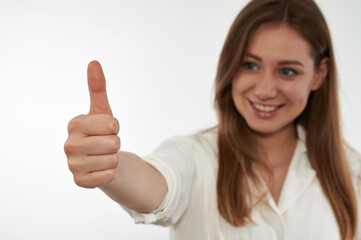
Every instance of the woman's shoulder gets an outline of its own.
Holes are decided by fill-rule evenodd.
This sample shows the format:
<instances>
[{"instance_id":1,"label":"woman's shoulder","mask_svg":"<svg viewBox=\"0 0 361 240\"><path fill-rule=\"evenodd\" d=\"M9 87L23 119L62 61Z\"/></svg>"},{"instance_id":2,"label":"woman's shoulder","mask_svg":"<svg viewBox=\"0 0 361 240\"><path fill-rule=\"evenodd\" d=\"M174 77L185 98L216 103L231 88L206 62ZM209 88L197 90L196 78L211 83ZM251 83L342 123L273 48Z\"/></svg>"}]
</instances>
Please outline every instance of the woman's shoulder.
<instances>
[{"instance_id":1,"label":"woman's shoulder","mask_svg":"<svg viewBox=\"0 0 361 240\"><path fill-rule=\"evenodd\" d=\"M183 144L182 143L195 146L198 147L204 147L209 146L207 147L215 148L216 147L217 139L217 133L218 135L217 127L213 127L208 129L198 131L198 132L187 134L180 135L176 135L165 140L163 143L171 142L175 142L179 144Z\"/></svg>"},{"instance_id":2,"label":"woman's shoulder","mask_svg":"<svg viewBox=\"0 0 361 240\"><path fill-rule=\"evenodd\" d=\"M203 144L216 145L217 141L218 132L218 128L216 127L212 127L198 132L193 135L195 140L196 141L197 141L201 144Z\"/></svg>"},{"instance_id":3,"label":"woman's shoulder","mask_svg":"<svg viewBox=\"0 0 361 240\"><path fill-rule=\"evenodd\" d=\"M209 154L211 152L216 152L217 146L217 134L218 132L216 127L215 127L199 131L194 133L175 135L166 139L157 147L153 153L162 152L167 151L165 152L176 151L183 151L197 153L205 152Z\"/></svg>"}]
</instances>

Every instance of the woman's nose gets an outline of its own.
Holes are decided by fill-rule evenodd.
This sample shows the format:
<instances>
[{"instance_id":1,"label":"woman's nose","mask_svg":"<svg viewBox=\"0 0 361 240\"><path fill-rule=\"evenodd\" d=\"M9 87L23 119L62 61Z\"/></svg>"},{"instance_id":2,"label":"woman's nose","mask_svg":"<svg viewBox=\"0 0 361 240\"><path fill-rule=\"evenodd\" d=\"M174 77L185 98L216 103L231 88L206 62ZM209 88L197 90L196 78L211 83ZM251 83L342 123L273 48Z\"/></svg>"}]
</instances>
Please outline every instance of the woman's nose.
<instances>
[{"instance_id":1,"label":"woman's nose","mask_svg":"<svg viewBox=\"0 0 361 240\"><path fill-rule=\"evenodd\" d=\"M264 73L257 81L255 88L254 93L256 96L258 98L263 101L276 97L277 93L276 80L272 74L270 74Z\"/></svg>"}]
</instances>

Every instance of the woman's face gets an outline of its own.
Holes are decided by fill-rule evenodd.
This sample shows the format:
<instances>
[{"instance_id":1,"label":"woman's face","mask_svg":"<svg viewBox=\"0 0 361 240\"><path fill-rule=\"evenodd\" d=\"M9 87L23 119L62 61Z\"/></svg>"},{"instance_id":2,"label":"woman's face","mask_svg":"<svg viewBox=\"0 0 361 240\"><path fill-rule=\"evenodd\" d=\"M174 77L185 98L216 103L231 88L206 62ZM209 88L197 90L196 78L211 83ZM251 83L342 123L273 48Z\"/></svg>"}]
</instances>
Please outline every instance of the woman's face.
<instances>
[{"instance_id":1,"label":"woman's face","mask_svg":"<svg viewBox=\"0 0 361 240\"><path fill-rule=\"evenodd\" d=\"M233 100L238 111L245 119L249 127L256 132L264 134L272 134L287 129L293 129L293 122L303 111L307 103L311 91L319 88L324 78L327 74L327 59L323 60L319 69L316 71L308 42L297 32L291 28L285 25L262 25L254 34L245 52L245 56L242 62L241 66L232 83L232 94Z\"/></svg>"}]
</instances>

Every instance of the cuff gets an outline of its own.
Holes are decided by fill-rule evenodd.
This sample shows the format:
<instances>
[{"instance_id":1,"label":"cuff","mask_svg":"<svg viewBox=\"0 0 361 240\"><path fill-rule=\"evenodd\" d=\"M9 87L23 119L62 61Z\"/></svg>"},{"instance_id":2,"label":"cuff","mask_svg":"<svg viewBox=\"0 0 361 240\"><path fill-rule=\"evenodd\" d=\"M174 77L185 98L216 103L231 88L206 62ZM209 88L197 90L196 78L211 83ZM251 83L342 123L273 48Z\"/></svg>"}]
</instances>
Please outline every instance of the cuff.
<instances>
[{"instance_id":1,"label":"cuff","mask_svg":"<svg viewBox=\"0 0 361 240\"><path fill-rule=\"evenodd\" d=\"M134 210L126 208L122 206L132 217L136 223L151 224L151 223L165 226L170 224L171 212L170 210L175 197L176 188L175 179L175 175L167 165L167 164L153 157L149 156L142 157L145 162L151 164L155 168L162 174L166 181L167 185L167 193L161 205L156 209L151 212L147 213L140 213Z\"/></svg>"}]
</instances>

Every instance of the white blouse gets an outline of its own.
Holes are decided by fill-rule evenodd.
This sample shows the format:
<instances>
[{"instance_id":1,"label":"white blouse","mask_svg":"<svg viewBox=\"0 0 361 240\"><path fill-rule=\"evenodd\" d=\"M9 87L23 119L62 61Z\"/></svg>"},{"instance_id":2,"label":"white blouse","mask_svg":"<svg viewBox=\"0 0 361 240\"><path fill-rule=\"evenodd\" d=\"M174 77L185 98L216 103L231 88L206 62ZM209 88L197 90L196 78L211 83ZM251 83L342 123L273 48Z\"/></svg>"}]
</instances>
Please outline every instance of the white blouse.
<instances>
[{"instance_id":1,"label":"white blouse","mask_svg":"<svg viewBox=\"0 0 361 240\"><path fill-rule=\"evenodd\" d=\"M177 136L166 141L149 156L144 157L144 160L153 165L165 178L168 185L168 192L164 201L159 208L148 214L139 213L130 209L126 209L134 219L136 223L152 223L162 225L171 225L170 240L230 240L234 239L241 240L340 240L340 235L338 225L329 202L323 193L315 172L311 166L306 152L305 137L305 132L302 128L297 127L299 139L291 161L278 203L277 205L268 192L267 198L268 204L260 204L253 209L251 217L254 223L249 223L241 227L234 227L224 220L220 214L217 207L216 186L218 165L217 148L217 132L215 131L185 136ZM349 147L346 147L346 155L349 161L359 205L361 201L361 156ZM357 240L361 240L361 218L359 222ZM361 206L358 211L359 219L361 216Z\"/></svg>"}]
</instances>

